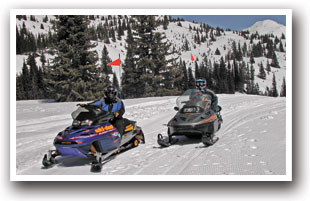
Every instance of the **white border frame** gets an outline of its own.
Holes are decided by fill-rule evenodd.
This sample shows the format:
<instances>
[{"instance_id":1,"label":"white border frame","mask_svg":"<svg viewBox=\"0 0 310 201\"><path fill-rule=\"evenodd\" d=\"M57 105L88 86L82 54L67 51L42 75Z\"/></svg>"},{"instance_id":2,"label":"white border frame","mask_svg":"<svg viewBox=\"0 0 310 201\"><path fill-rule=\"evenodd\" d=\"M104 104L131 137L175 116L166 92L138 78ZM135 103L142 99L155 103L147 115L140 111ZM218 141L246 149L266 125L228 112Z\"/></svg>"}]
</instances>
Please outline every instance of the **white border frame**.
<instances>
[{"instance_id":1,"label":"white border frame","mask_svg":"<svg viewBox=\"0 0 310 201\"><path fill-rule=\"evenodd\" d=\"M10 103L10 180L13 181L292 181L292 94L292 9L12 9L10 13ZM90 15L95 15L152 15L286 15L286 95L286 175L77 175L17 175L16 172L16 15Z\"/></svg>"}]
</instances>

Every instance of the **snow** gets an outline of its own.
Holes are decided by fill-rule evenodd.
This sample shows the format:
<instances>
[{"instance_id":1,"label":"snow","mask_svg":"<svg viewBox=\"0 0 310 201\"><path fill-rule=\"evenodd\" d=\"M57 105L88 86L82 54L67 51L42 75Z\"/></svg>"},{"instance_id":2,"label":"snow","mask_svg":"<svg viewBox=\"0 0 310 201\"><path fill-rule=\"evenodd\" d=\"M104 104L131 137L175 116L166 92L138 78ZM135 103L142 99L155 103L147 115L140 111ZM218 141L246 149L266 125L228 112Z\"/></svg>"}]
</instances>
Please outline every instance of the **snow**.
<instances>
[{"instance_id":1,"label":"snow","mask_svg":"<svg viewBox=\"0 0 310 201\"><path fill-rule=\"evenodd\" d=\"M240 94L230 95L219 95L219 102L223 109L222 114L224 122L217 135L220 139L215 145L205 148L199 139L189 139L183 136L178 136L179 142L173 146L162 149L157 143L157 134L162 133L166 137L166 124L176 113L173 109L177 97L163 97L132 99L124 100L126 108L125 117L136 121L142 128L146 138L146 143L118 155L104 165L100 174L103 181L109 175L147 175L151 176L160 175L164 176L183 175L234 175L245 176L249 175L282 176L288 174L286 167L286 135L286 98L276 98L260 96L252 96ZM50 169L42 169L41 161L47 150L53 148L53 140L56 134L72 123L70 113L76 108L77 102L58 103L40 100L16 101L16 137L16 158L16 176L35 175L99 175L90 171L89 160L70 157L57 158L58 164ZM88 180L94 178L89 176Z\"/></svg>"}]
</instances>

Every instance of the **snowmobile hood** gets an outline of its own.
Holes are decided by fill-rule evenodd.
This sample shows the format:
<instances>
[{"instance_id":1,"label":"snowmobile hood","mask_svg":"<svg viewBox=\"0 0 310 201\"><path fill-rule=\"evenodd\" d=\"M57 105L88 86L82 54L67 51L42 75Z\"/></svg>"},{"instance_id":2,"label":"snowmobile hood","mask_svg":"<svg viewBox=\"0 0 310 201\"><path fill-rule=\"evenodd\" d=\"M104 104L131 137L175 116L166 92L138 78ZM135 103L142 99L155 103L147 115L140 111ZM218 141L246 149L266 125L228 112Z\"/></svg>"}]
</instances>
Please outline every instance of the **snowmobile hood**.
<instances>
[{"instance_id":1,"label":"snowmobile hood","mask_svg":"<svg viewBox=\"0 0 310 201\"><path fill-rule=\"evenodd\" d=\"M92 126L89 126L78 129L76 129L72 126L71 126L67 128L56 136L55 141L74 141L79 140L82 144L82 142L91 141L96 139L99 137L109 133L114 132L117 134L119 134L117 130L112 124L108 123L104 123L104 124Z\"/></svg>"}]
</instances>

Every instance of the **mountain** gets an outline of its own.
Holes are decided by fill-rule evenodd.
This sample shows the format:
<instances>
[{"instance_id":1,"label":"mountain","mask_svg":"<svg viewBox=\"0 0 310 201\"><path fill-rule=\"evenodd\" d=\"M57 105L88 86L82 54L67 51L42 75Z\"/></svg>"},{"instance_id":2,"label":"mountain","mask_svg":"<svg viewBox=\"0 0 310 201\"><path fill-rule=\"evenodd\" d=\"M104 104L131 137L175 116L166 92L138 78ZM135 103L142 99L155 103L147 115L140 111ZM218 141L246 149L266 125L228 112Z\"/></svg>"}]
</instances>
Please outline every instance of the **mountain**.
<instances>
[{"instance_id":1,"label":"mountain","mask_svg":"<svg viewBox=\"0 0 310 201\"><path fill-rule=\"evenodd\" d=\"M281 37L285 33L285 26L277 23L271 20L257 22L250 27L240 32L233 31L210 27L209 25L185 21L170 20L167 26L161 25L156 28L155 32L165 33L166 38L166 42L172 43L172 47L176 53L166 57L180 58L185 63L187 68L191 67L194 72L196 61L198 66L208 63L209 67L215 63L219 63L223 57L226 67L233 64L232 56L238 51L242 59L238 63L240 66L242 63L249 68L253 66L254 75L253 82L258 84L261 93L265 93L267 86L270 90L272 85L273 73L276 77L277 89L280 93L282 81L286 74L286 54L285 49L281 51L281 45L286 48L286 39ZM29 15L24 18L16 19L16 26L19 31L23 26L36 37L40 34L47 35L55 32L54 25L58 18L54 16L48 16L48 21L44 23L45 16L36 16L31 20ZM95 38L92 42L96 46L93 50L97 51L99 59L98 66L100 66L100 59L105 45L109 53L109 57L113 60L120 58L122 62L125 60L127 51L126 48L127 30L124 30L124 35L120 37L115 41L110 40L108 44L105 40ZM108 24L116 30L116 21L126 19L128 23L134 23L134 18L130 16L105 16L104 21L102 16L91 16L89 26L96 30L102 28L104 24ZM269 53L277 58L278 67L271 67L270 72L266 72L266 78L262 80L259 76L261 64L267 70L267 65L272 63L272 59ZM42 66L39 55L44 54L47 63L51 64L55 55L49 53L48 48L38 51L36 61L38 66ZM16 73L20 75L23 64L23 61L28 59L28 53L24 53L16 55ZM121 67L112 67L119 80ZM257 46L261 48L260 54L255 53ZM195 61L191 61L191 53L194 57ZM275 36L263 36L266 34L272 34ZM162 20L162 15L156 18ZM271 54L268 48L272 49ZM245 32L246 30L250 33Z\"/></svg>"},{"instance_id":2,"label":"mountain","mask_svg":"<svg viewBox=\"0 0 310 201\"><path fill-rule=\"evenodd\" d=\"M260 35L271 34L275 35L276 36L281 37L282 33L286 34L286 26L283 25L276 22L272 20L265 20L263 21L259 21L254 24L251 26L243 30L244 31L248 30L250 33L254 33L258 32Z\"/></svg>"}]
</instances>

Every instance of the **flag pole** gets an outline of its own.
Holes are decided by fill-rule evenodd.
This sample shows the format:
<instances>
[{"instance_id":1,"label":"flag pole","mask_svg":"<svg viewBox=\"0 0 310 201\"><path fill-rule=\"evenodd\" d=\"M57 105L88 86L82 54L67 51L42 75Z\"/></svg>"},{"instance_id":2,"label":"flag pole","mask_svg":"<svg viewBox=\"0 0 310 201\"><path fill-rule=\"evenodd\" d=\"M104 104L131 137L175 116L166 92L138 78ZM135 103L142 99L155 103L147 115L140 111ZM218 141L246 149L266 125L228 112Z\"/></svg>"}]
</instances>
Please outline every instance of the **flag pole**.
<instances>
[{"instance_id":1,"label":"flag pole","mask_svg":"<svg viewBox=\"0 0 310 201\"><path fill-rule=\"evenodd\" d=\"M121 68L122 64L120 61L119 72L120 76L119 74L120 82L119 81L120 85L120 99L122 99L122 71L121 73L122 67Z\"/></svg>"},{"instance_id":2,"label":"flag pole","mask_svg":"<svg viewBox=\"0 0 310 201\"><path fill-rule=\"evenodd\" d=\"M107 64L107 65L112 66L119 66L119 70L120 86L119 85L120 89L120 98L122 98L122 76L121 69L122 71L121 65L120 54L118 59Z\"/></svg>"}]
</instances>

